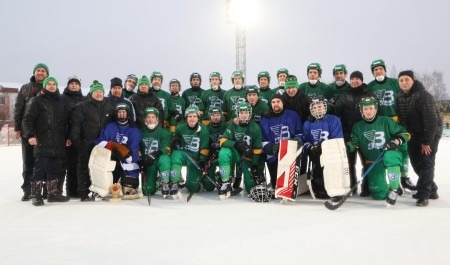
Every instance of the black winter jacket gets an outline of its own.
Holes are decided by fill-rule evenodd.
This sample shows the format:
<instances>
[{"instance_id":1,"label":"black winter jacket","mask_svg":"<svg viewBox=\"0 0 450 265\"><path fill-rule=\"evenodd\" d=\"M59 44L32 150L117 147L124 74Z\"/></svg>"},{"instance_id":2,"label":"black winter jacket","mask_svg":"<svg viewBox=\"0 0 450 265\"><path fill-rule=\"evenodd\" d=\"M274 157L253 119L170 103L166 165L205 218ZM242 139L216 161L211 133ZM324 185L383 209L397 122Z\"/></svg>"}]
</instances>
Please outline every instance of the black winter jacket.
<instances>
[{"instance_id":1,"label":"black winter jacket","mask_svg":"<svg viewBox=\"0 0 450 265\"><path fill-rule=\"evenodd\" d=\"M129 99L132 103L134 107L136 114L136 123L139 128L145 127L145 121L144 112L146 108L151 107L155 107L159 112L159 125L163 126L164 118L164 111L161 102L157 96L153 92L145 93L140 91L132 95Z\"/></svg>"},{"instance_id":2,"label":"black winter jacket","mask_svg":"<svg viewBox=\"0 0 450 265\"><path fill-rule=\"evenodd\" d=\"M411 135L411 137L420 137L422 144L428 145L431 144L436 136L441 137L443 129L442 119L436 107L435 101L432 95L428 92L420 81L415 80L411 89L407 94L401 90L396 99L397 112L399 120L399 123L405 127Z\"/></svg>"},{"instance_id":3,"label":"black winter jacket","mask_svg":"<svg viewBox=\"0 0 450 265\"><path fill-rule=\"evenodd\" d=\"M37 84L34 76L30 77L30 82L22 86L19 91L18 95L16 99L14 114L14 131L22 131L22 121L24 117L27 103L34 97L38 95L43 88L41 84Z\"/></svg>"},{"instance_id":4,"label":"black winter jacket","mask_svg":"<svg viewBox=\"0 0 450 265\"><path fill-rule=\"evenodd\" d=\"M134 122L136 121L136 117L135 110L131 101L127 98L125 98L124 93L125 89L124 91L123 89L121 97L118 97L112 96L111 91L109 92L108 97L105 97L105 100L110 103L113 109L115 109L116 105L120 103L124 103L127 104L130 109L130 111L128 114L128 118L129 120Z\"/></svg>"},{"instance_id":5,"label":"black winter jacket","mask_svg":"<svg viewBox=\"0 0 450 265\"><path fill-rule=\"evenodd\" d=\"M370 91L367 85L364 82L361 86L354 88L350 87L349 90L344 93L340 96L336 102L334 109L336 116L340 117L343 129L344 137L345 139L349 139L351 136L352 128L354 124L362 119L359 104L363 97L372 96L376 98L373 92Z\"/></svg>"},{"instance_id":6,"label":"black winter jacket","mask_svg":"<svg viewBox=\"0 0 450 265\"><path fill-rule=\"evenodd\" d=\"M309 107L311 102L310 98L304 93L298 89L298 90L294 97L290 97L286 92L283 93L284 107L284 109L289 109L295 111L299 116L303 122L306 121L310 113Z\"/></svg>"},{"instance_id":7,"label":"black winter jacket","mask_svg":"<svg viewBox=\"0 0 450 265\"><path fill-rule=\"evenodd\" d=\"M69 111L61 97L58 90L52 93L47 90L42 90L39 95L31 99L27 108L23 121L23 129L22 133L25 138L37 137L37 144L34 148L34 156L65 157L65 143L68 138L68 127Z\"/></svg>"},{"instance_id":8,"label":"black winter jacket","mask_svg":"<svg viewBox=\"0 0 450 265\"><path fill-rule=\"evenodd\" d=\"M101 102L94 100L89 94L86 100L76 105L75 106L72 112L71 119L71 123L70 138L74 143L79 144L79 143L86 144L92 144L95 139L99 136L100 132L103 127L110 122L112 122L113 112L112 106L105 99Z\"/></svg>"}]
</instances>

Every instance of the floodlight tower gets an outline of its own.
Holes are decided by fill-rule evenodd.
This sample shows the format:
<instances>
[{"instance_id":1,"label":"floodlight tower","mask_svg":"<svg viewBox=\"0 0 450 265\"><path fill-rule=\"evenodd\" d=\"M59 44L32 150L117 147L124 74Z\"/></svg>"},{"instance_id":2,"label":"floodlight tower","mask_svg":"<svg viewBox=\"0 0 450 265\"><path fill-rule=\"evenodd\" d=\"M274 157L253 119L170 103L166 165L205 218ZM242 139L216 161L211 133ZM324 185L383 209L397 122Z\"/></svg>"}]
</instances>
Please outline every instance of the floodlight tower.
<instances>
[{"instance_id":1,"label":"floodlight tower","mask_svg":"<svg viewBox=\"0 0 450 265\"><path fill-rule=\"evenodd\" d=\"M252 0L226 0L227 8L227 24L235 24L235 28L236 58L236 70L241 70L246 77L246 27L248 23L252 21L255 14L256 1Z\"/></svg>"}]
</instances>

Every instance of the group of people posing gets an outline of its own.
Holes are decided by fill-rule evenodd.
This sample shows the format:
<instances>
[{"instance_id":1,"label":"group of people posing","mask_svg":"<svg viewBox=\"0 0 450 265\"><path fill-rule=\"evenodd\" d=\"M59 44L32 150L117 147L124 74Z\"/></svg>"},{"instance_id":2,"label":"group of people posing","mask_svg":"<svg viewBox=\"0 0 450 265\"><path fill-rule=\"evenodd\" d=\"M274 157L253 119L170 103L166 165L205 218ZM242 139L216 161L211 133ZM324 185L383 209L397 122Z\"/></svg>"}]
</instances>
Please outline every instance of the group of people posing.
<instances>
[{"instance_id":1,"label":"group of people posing","mask_svg":"<svg viewBox=\"0 0 450 265\"><path fill-rule=\"evenodd\" d=\"M174 79L169 80L169 92L162 90L163 76L159 71L139 78L132 74L127 76L124 81L116 77L112 78L107 96L104 85L97 81L93 81L87 96L82 95L80 78L73 76L69 78L66 89L61 93L56 79L50 76L47 64L36 64L30 82L21 87L15 107L15 126L16 138L22 138L23 180L23 201L32 200L34 206L44 205L44 198L49 202L64 202L75 196L86 202L99 195L90 192L91 177L88 165L91 152L95 146L108 149L116 164L113 174L113 183L121 183L123 198L131 199L139 198L139 185L144 195L153 195L160 189L163 196L176 196L181 188L186 188L190 193L217 190L221 199L227 198L243 184L247 194L262 188L271 196L276 183L278 158L281 140L296 140L303 149L301 173L311 171L314 196L321 198L329 198L324 185L323 168L320 163L321 143L330 139L345 138L349 163L351 187L357 183L356 164L358 154L365 170L374 164L362 182L360 196L368 196L394 204L398 194L403 194L403 189L415 190L416 206L427 206L430 199L438 199L437 186L434 180L435 157L442 132L442 122L433 98L411 71L400 72L398 80L386 76L386 66L383 60L374 60L370 66L375 79L366 86L361 71L352 72L348 83L346 65L340 64L333 68L334 83L328 84L321 83L322 68L318 63L309 64L306 70L307 82L299 84L297 77L284 68L277 70L278 88L270 88L271 75L266 71L259 72L256 85L244 85L245 77L241 71L233 71L231 78L234 87L228 90L221 89L222 77L218 71L209 75L209 89L201 89L202 79L200 73L192 73L189 80L191 87L181 92L180 80ZM416 187L408 177L409 161L419 178ZM187 173L184 179L180 170L187 165ZM271 179L266 179L265 162ZM66 182L66 197L62 194ZM259 196L249 196L255 201Z\"/></svg>"}]
</instances>

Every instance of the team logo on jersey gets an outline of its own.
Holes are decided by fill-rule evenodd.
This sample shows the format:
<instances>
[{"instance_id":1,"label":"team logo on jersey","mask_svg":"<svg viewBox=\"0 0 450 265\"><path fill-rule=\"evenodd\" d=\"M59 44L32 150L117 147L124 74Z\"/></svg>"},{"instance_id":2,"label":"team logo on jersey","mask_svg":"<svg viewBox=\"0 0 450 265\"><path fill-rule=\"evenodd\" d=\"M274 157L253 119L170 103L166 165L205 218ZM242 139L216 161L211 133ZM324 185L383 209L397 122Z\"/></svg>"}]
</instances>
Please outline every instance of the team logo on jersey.
<instances>
[{"instance_id":1,"label":"team logo on jersey","mask_svg":"<svg viewBox=\"0 0 450 265\"><path fill-rule=\"evenodd\" d=\"M282 124L278 124L280 125L271 126L270 129L273 133L275 136L275 143L277 143L281 140L286 139L290 139L290 137L289 126L286 126Z\"/></svg>"},{"instance_id":2,"label":"team logo on jersey","mask_svg":"<svg viewBox=\"0 0 450 265\"><path fill-rule=\"evenodd\" d=\"M254 114L253 117L253 119L254 121L259 123L262 117L260 116L262 115L258 115Z\"/></svg>"},{"instance_id":3,"label":"team logo on jersey","mask_svg":"<svg viewBox=\"0 0 450 265\"><path fill-rule=\"evenodd\" d=\"M223 100L219 98L216 96L211 96L209 97L210 103L210 104L209 108L216 107L221 108L223 103Z\"/></svg>"},{"instance_id":4,"label":"team logo on jersey","mask_svg":"<svg viewBox=\"0 0 450 265\"><path fill-rule=\"evenodd\" d=\"M393 106L395 102L394 92L389 90L381 89L383 90L380 90L374 91L375 95L376 95L380 102L379 101L380 106Z\"/></svg>"},{"instance_id":5,"label":"team logo on jersey","mask_svg":"<svg viewBox=\"0 0 450 265\"><path fill-rule=\"evenodd\" d=\"M237 108L237 104L240 103L242 103L246 101L246 99L244 98L239 97L241 96L231 96L230 98L233 104L232 109L230 110L235 110Z\"/></svg>"},{"instance_id":6,"label":"team logo on jersey","mask_svg":"<svg viewBox=\"0 0 450 265\"><path fill-rule=\"evenodd\" d=\"M372 130L363 133L364 137L369 141L368 146L368 150L376 149L380 149L384 146L385 142L385 136L383 131L378 131Z\"/></svg>"},{"instance_id":7,"label":"team logo on jersey","mask_svg":"<svg viewBox=\"0 0 450 265\"><path fill-rule=\"evenodd\" d=\"M198 152L200 147L200 138L198 137L193 137L193 135L183 135L183 138L186 144L184 147L184 149L189 150L193 152Z\"/></svg>"},{"instance_id":8,"label":"team logo on jersey","mask_svg":"<svg viewBox=\"0 0 450 265\"><path fill-rule=\"evenodd\" d=\"M319 142L323 140L328 140L329 133L328 131L324 131L321 129L314 129L316 130L311 130L311 133L314 139L315 143Z\"/></svg>"},{"instance_id":9,"label":"team logo on jersey","mask_svg":"<svg viewBox=\"0 0 450 265\"><path fill-rule=\"evenodd\" d=\"M192 105L199 106L201 102L201 98L200 98L196 96L188 96L188 99L190 102L191 107Z\"/></svg>"},{"instance_id":10,"label":"team logo on jersey","mask_svg":"<svg viewBox=\"0 0 450 265\"><path fill-rule=\"evenodd\" d=\"M264 104L268 104L270 102L265 98L260 98L260 99Z\"/></svg>"},{"instance_id":11,"label":"team logo on jersey","mask_svg":"<svg viewBox=\"0 0 450 265\"><path fill-rule=\"evenodd\" d=\"M159 148L159 143L156 139L152 138L146 138L141 140L143 141L145 148L145 154L149 154L153 152L158 150Z\"/></svg>"},{"instance_id":12,"label":"team logo on jersey","mask_svg":"<svg viewBox=\"0 0 450 265\"><path fill-rule=\"evenodd\" d=\"M125 135L121 133L116 133L116 142L122 144L127 144L128 140L128 137Z\"/></svg>"},{"instance_id":13,"label":"team logo on jersey","mask_svg":"<svg viewBox=\"0 0 450 265\"><path fill-rule=\"evenodd\" d=\"M210 134L210 147L213 149L219 149L220 147L220 143L219 141L222 136L220 133L213 133L215 134Z\"/></svg>"},{"instance_id":14,"label":"team logo on jersey","mask_svg":"<svg viewBox=\"0 0 450 265\"><path fill-rule=\"evenodd\" d=\"M165 107L165 99L163 98L159 98L160 101L164 110Z\"/></svg>"}]
</instances>

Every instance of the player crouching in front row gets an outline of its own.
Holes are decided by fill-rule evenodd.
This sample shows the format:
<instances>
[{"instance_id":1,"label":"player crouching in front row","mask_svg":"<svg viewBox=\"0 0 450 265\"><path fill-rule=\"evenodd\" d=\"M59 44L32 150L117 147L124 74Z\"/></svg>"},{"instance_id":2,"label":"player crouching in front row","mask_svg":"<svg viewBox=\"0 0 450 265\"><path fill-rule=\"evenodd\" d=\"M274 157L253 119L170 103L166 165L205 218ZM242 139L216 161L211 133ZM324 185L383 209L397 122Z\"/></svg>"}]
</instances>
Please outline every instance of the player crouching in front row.
<instances>
[{"instance_id":1,"label":"player crouching in front row","mask_svg":"<svg viewBox=\"0 0 450 265\"><path fill-rule=\"evenodd\" d=\"M363 97L359 103L360 109L363 119L353 126L351 142L347 143L350 152L354 152L358 148L360 148L365 159L366 169L371 163L376 163L367 176L370 193L375 200L386 200L388 204L394 205L398 194L397 191L399 186L400 168L402 165L402 154L397 148L408 141L410 137L409 133L404 128L389 117L377 115L378 107L378 101L373 97ZM377 158L382 155L382 163L377 163ZM389 183L386 183L386 168L388 176Z\"/></svg>"}]
</instances>

